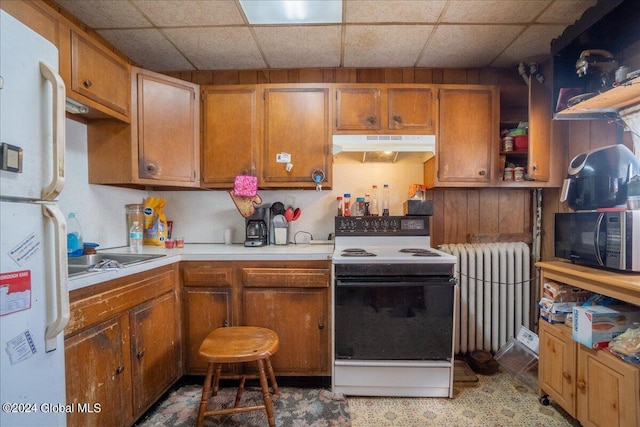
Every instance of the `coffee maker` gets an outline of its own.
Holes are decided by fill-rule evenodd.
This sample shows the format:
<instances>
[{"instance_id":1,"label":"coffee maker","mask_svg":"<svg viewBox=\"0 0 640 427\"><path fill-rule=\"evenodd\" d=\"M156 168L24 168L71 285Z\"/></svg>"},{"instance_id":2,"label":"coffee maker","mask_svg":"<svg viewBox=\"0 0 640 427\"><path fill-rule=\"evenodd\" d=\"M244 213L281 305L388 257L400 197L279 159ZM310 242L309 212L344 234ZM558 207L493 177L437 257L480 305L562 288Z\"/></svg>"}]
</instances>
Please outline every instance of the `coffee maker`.
<instances>
[{"instance_id":1,"label":"coffee maker","mask_svg":"<svg viewBox=\"0 0 640 427\"><path fill-rule=\"evenodd\" d=\"M262 205L255 208L255 212L249 217L245 218L246 234L246 239L244 243L244 247L259 247L269 245L270 206L266 206Z\"/></svg>"}]
</instances>

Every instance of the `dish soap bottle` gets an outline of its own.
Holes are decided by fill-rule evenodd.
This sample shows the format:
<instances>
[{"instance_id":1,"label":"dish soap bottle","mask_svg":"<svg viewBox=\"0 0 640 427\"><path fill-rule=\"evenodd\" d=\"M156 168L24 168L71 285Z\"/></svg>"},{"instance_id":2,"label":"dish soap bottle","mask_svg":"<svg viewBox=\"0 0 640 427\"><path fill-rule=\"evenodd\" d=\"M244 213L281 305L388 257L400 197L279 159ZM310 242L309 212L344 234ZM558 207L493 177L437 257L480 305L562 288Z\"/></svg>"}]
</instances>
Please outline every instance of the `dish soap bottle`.
<instances>
[{"instance_id":1,"label":"dish soap bottle","mask_svg":"<svg viewBox=\"0 0 640 427\"><path fill-rule=\"evenodd\" d=\"M79 221L74 212L70 212L68 216L67 223L67 252L69 257L75 257L82 256L84 251L82 233Z\"/></svg>"},{"instance_id":2,"label":"dish soap bottle","mask_svg":"<svg viewBox=\"0 0 640 427\"><path fill-rule=\"evenodd\" d=\"M134 253L138 253L142 252L142 245L143 233L141 225L138 221L134 221L132 226L130 230L129 240L130 244L130 252Z\"/></svg>"}]
</instances>

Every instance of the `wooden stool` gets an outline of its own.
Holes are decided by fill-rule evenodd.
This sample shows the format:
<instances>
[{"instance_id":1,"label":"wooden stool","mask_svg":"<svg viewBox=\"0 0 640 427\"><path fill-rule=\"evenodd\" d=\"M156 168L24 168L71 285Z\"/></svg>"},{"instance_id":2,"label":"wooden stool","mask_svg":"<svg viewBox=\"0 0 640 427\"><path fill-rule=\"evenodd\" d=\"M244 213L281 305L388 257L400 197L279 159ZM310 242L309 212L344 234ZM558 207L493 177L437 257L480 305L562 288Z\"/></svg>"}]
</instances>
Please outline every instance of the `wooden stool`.
<instances>
[{"instance_id":1,"label":"wooden stool","mask_svg":"<svg viewBox=\"0 0 640 427\"><path fill-rule=\"evenodd\" d=\"M269 426L275 427L275 419L265 369L265 364L274 394L279 393L275 377L269 357L279 349L279 338L275 332L267 328L242 326L240 327L223 327L215 329L205 338L199 350L199 356L208 362L208 366L198 413L197 426L202 427L205 416L231 414L266 409ZM256 361L258 366L258 376L262 390L264 405L239 407L239 403L244 389L245 380L248 375L241 375L239 384L233 408L219 409L207 411L206 408L211 395L217 395L221 374L222 364L231 363L249 362ZM238 376L221 376L238 378Z\"/></svg>"}]
</instances>

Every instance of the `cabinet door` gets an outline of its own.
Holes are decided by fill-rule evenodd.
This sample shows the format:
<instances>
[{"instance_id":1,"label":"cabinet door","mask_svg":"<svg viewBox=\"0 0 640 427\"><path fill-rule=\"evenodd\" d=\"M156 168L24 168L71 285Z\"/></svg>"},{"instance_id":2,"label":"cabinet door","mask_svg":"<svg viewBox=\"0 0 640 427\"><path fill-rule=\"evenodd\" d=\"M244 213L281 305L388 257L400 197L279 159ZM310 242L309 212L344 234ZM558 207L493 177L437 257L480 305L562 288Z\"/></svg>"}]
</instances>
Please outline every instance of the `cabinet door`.
<instances>
[{"instance_id":1,"label":"cabinet door","mask_svg":"<svg viewBox=\"0 0 640 427\"><path fill-rule=\"evenodd\" d=\"M84 407L86 411L75 410L67 414L68 426L118 426L129 425L133 420L131 401L131 369L129 353L128 319L123 315L101 323L65 340L65 359L67 404L72 404L74 408ZM92 406L99 403L100 408Z\"/></svg>"},{"instance_id":2,"label":"cabinet door","mask_svg":"<svg viewBox=\"0 0 640 427\"><path fill-rule=\"evenodd\" d=\"M377 130L381 129L381 92L379 88L375 87L336 87L336 116L335 129L339 131L352 130Z\"/></svg>"},{"instance_id":3,"label":"cabinet door","mask_svg":"<svg viewBox=\"0 0 640 427\"><path fill-rule=\"evenodd\" d=\"M128 64L104 47L72 29L71 34L71 79L69 89L107 108L106 113L111 110L126 118L130 118L130 68Z\"/></svg>"},{"instance_id":4,"label":"cabinet door","mask_svg":"<svg viewBox=\"0 0 640 427\"><path fill-rule=\"evenodd\" d=\"M409 131L418 131L431 134L434 132L434 119L433 114L434 108L433 89L424 87L426 88L389 88L387 96L388 100L388 127L395 130L402 129Z\"/></svg>"},{"instance_id":5,"label":"cabinet door","mask_svg":"<svg viewBox=\"0 0 640 427\"><path fill-rule=\"evenodd\" d=\"M262 159L262 181L265 187L316 188L311 175L316 169L325 174L324 188L331 188L331 158L330 154L331 140L329 124L329 86L310 86L296 85L295 87L287 86L266 86L264 92L264 135ZM287 155L289 162L283 159L283 154ZM287 163L291 163L293 167L287 169Z\"/></svg>"},{"instance_id":6,"label":"cabinet door","mask_svg":"<svg viewBox=\"0 0 640 427\"><path fill-rule=\"evenodd\" d=\"M551 132L550 130L552 117L551 106L552 108L550 88L532 78L529 83L529 125L528 170L527 172L530 178L538 181L549 181L550 175L550 146Z\"/></svg>"},{"instance_id":7,"label":"cabinet door","mask_svg":"<svg viewBox=\"0 0 640 427\"><path fill-rule=\"evenodd\" d=\"M497 138L497 103L498 97L496 88L489 86L469 86L445 87L439 89L439 128L437 148L438 165L437 180L442 183L489 184L492 180L494 149Z\"/></svg>"},{"instance_id":8,"label":"cabinet door","mask_svg":"<svg viewBox=\"0 0 640 427\"><path fill-rule=\"evenodd\" d=\"M140 305L132 309L130 313L131 335L131 350L134 415L139 416L165 392L179 377L181 373L180 364L181 347L179 325L178 308L176 294L172 291Z\"/></svg>"},{"instance_id":9,"label":"cabinet door","mask_svg":"<svg viewBox=\"0 0 640 427\"><path fill-rule=\"evenodd\" d=\"M622 361L603 350L593 350L581 345L578 350L577 409L577 417L582 426L632 427L640 425L640 368Z\"/></svg>"},{"instance_id":10,"label":"cabinet door","mask_svg":"<svg viewBox=\"0 0 640 427\"><path fill-rule=\"evenodd\" d=\"M328 310L328 288L245 288L243 294L243 324L270 328L278 334L280 344L278 352L271 358L276 375L330 375L328 338L329 328L327 316Z\"/></svg>"},{"instance_id":11,"label":"cabinet door","mask_svg":"<svg viewBox=\"0 0 640 427\"><path fill-rule=\"evenodd\" d=\"M576 350L577 344L572 339L570 329L563 325L553 325L541 319L539 325L539 387L567 411L570 415L575 417L576 409L575 391L576 387L575 381L576 375Z\"/></svg>"},{"instance_id":12,"label":"cabinet door","mask_svg":"<svg viewBox=\"0 0 640 427\"><path fill-rule=\"evenodd\" d=\"M257 163L260 142L259 113L257 109L257 86L235 87L226 87L212 86L202 88L203 100L203 117L204 122L203 139L202 183L204 187L215 188L229 188L233 185L235 176L242 174L256 175L259 167Z\"/></svg>"},{"instance_id":13,"label":"cabinet door","mask_svg":"<svg viewBox=\"0 0 640 427\"><path fill-rule=\"evenodd\" d=\"M186 361L186 368L187 374L206 374L207 363L200 358L198 354L202 342L213 329L220 327L232 325L232 290L228 288L202 287L193 287L185 286L184 291L185 335Z\"/></svg>"},{"instance_id":14,"label":"cabinet door","mask_svg":"<svg viewBox=\"0 0 640 427\"><path fill-rule=\"evenodd\" d=\"M171 183L199 185L199 104L196 97L199 90L198 85L136 68L137 82L137 112L136 125L138 145L139 178Z\"/></svg>"}]
</instances>

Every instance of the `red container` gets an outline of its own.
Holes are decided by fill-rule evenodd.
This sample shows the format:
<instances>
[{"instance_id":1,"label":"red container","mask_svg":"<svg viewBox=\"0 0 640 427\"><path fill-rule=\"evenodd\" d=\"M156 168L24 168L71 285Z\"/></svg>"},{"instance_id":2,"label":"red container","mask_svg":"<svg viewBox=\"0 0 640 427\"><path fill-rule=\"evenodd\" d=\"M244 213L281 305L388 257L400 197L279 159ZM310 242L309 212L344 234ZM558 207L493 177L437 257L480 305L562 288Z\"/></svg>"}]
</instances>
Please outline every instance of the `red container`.
<instances>
[{"instance_id":1,"label":"red container","mask_svg":"<svg viewBox=\"0 0 640 427\"><path fill-rule=\"evenodd\" d=\"M515 151L523 151L528 149L528 135L519 135L513 137L513 147Z\"/></svg>"}]
</instances>

